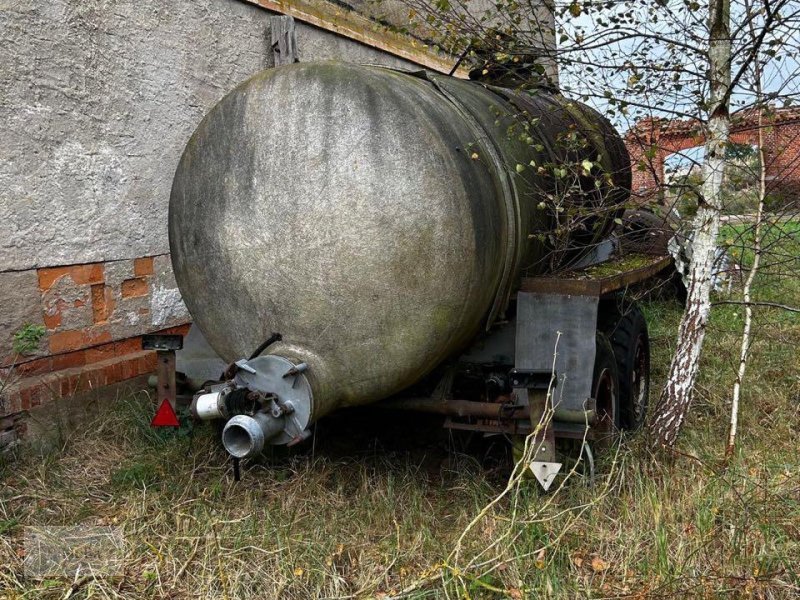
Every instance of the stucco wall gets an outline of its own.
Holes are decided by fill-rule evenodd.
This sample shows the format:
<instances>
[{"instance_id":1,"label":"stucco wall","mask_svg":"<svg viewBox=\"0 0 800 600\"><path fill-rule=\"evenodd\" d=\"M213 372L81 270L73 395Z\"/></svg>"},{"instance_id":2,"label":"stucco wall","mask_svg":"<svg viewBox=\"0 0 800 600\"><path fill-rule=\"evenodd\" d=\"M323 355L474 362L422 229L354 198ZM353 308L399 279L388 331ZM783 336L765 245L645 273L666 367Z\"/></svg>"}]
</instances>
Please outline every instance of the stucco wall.
<instances>
[{"instance_id":1,"label":"stucco wall","mask_svg":"<svg viewBox=\"0 0 800 600\"><path fill-rule=\"evenodd\" d=\"M270 64L269 12L237 0L146 2L131 0L25 0L7 4L0 14L0 44L4 49L0 73L0 220L6 233L0 237L0 270L17 270L168 253L166 233L167 200L174 169L186 140L207 110L235 85ZM348 40L298 24L298 45L302 60L337 58L398 64L395 59Z\"/></svg>"},{"instance_id":2,"label":"stucco wall","mask_svg":"<svg viewBox=\"0 0 800 600\"><path fill-rule=\"evenodd\" d=\"M0 138L0 285L3 301L0 311L0 364L31 359L12 355L12 334L26 323L47 326L38 355L67 352L187 322L187 316L169 269L167 231L167 209L172 177L184 145L205 113L227 92L249 76L272 65L270 12L241 0L177 0L149 2L138 0L22 0L0 3ZM332 59L406 66L413 65L343 37L298 22L297 41L301 61ZM135 273L133 260L146 258L159 268L143 275Z\"/></svg>"}]
</instances>

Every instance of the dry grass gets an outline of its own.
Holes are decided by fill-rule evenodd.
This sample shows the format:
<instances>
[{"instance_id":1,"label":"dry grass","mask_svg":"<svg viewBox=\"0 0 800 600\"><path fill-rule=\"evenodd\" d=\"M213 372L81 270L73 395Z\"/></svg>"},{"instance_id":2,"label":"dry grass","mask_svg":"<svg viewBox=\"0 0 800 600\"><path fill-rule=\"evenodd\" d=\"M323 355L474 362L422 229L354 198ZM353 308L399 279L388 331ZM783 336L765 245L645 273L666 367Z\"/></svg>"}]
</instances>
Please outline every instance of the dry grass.
<instances>
[{"instance_id":1,"label":"dry grass","mask_svg":"<svg viewBox=\"0 0 800 600\"><path fill-rule=\"evenodd\" d=\"M94 597L155 598L363 598L374 597L453 598L749 596L786 599L800 595L800 353L800 317L763 310L745 390L738 451L726 471L720 468L742 316L730 305L714 312L694 410L674 455L652 458L638 439L631 437L599 459L600 481L591 489L577 475L555 494L541 495L531 482L497 504L467 535L457 564L451 553L464 527L502 489L511 470L509 454L497 439L465 445L441 433L434 420L361 412L323 421L313 447L296 454L283 453L246 465L241 483L232 482L231 469L210 426L185 436L149 430L150 402L145 393L122 398L72 435L60 452L24 457L3 469L0 503L0 596L34 598ZM125 532L124 575L79 581L23 578L21 549L25 525L118 525ZM680 310L668 300L645 305L652 327L656 392L666 368Z\"/></svg>"}]
</instances>

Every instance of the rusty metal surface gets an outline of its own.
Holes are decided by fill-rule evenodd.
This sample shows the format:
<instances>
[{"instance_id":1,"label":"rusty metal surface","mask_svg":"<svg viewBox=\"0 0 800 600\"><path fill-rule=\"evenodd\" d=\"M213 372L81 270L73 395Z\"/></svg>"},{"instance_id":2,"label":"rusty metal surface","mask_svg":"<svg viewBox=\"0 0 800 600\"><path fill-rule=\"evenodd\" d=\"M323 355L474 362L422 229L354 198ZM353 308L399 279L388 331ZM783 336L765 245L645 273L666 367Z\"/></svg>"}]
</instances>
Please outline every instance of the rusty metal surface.
<instances>
[{"instance_id":1,"label":"rusty metal surface","mask_svg":"<svg viewBox=\"0 0 800 600\"><path fill-rule=\"evenodd\" d=\"M502 422L498 421L492 422L481 422L473 423L458 421L454 420L452 417L448 417L443 426L448 429L472 431L487 433L499 433L511 435L527 435L532 431L528 421L518 420Z\"/></svg>"},{"instance_id":2,"label":"rusty metal surface","mask_svg":"<svg viewBox=\"0 0 800 600\"><path fill-rule=\"evenodd\" d=\"M668 256L658 256L652 258L651 262L641 267L617 274L596 278L590 278L584 275L572 276L568 273L558 277L539 277L523 279L520 288L520 292L602 297L641 283L670 269L672 265L672 258Z\"/></svg>"},{"instance_id":3,"label":"rusty metal surface","mask_svg":"<svg viewBox=\"0 0 800 600\"><path fill-rule=\"evenodd\" d=\"M526 405L510 403L482 402L466 400L441 400L431 397L420 397L418 398L402 398L386 400L375 404L376 407L392 410L406 410L461 417L472 417L490 419L529 419L531 410ZM554 422L563 422L592 425L596 418L596 414L593 409L585 410L574 410L555 407L553 417Z\"/></svg>"},{"instance_id":4,"label":"rusty metal surface","mask_svg":"<svg viewBox=\"0 0 800 600\"><path fill-rule=\"evenodd\" d=\"M473 431L487 433L498 433L510 435L527 435L531 433L532 429L530 422L525 420L485 422L470 423L454 420L449 416L444 423L444 427L450 429ZM598 437L591 428L587 430L585 426L555 421L552 425L555 437L561 439L587 440L594 441ZM608 437L604 432L603 436Z\"/></svg>"},{"instance_id":5,"label":"rusty metal surface","mask_svg":"<svg viewBox=\"0 0 800 600\"><path fill-rule=\"evenodd\" d=\"M142 336L142 349L145 350L161 350L159 351L170 350L177 351L182 349L183 345L183 335L167 334L147 334Z\"/></svg>"},{"instance_id":6,"label":"rusty metal surface","mask_svg":"<svg viewBox=\"0 0 800 600\"><path fill-rule=\"evenodd\" d=\"M381 408L401 410L408 410L461 417L473 417L493 419L527 419L529 415L528 407L524 406L505 403L480 402L465 400L448 400L442 401L431 398L424 397L420 398L405 398L381 402L376 405Z\"/></svg>"}]
</instances>

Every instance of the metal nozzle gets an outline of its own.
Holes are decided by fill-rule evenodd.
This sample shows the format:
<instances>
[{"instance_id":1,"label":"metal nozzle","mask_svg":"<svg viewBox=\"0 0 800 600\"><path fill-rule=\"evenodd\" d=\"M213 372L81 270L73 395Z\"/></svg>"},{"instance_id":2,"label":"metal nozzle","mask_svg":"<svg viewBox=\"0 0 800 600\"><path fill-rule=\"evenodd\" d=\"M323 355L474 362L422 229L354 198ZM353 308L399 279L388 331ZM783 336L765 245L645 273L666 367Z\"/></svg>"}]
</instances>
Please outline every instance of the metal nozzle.
<instances>
[{"instance_id":1,"label":"metal nozzle","mask_svg":"<svg viewBox=\"0 0 800 600\"><path fill-rule=\"evenodd\" d=\"M265 443L283 431L283 418L277 419L263 412L259 412L252 416L244 415L236 415L227 422L222 432L222 443L228 453L237 458L245 458L255 456L263 450Z\"/></svg>"}]
</instances>

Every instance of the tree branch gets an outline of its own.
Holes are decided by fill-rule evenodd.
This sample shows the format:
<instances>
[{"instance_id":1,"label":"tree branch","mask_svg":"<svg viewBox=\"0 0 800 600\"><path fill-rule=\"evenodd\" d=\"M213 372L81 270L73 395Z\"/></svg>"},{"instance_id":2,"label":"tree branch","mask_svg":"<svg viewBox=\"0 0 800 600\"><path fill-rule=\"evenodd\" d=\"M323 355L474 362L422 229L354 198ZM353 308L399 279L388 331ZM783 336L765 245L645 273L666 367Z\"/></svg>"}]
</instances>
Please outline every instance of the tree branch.
<instances>
[{"instance_id":1,"label":"tree branch","mask_svg":"<svg viewBox=\"0 0 800 600\"><path fill-rule=\"evenodd\" d=\"M750 302L731 300L723 300L721 301L712 302L711 306L726 305L760 306L767 307L778 308L795 313L800 313L800 308L780 303L763 301L748 301Z\"/></svg>"}]
</instances>

